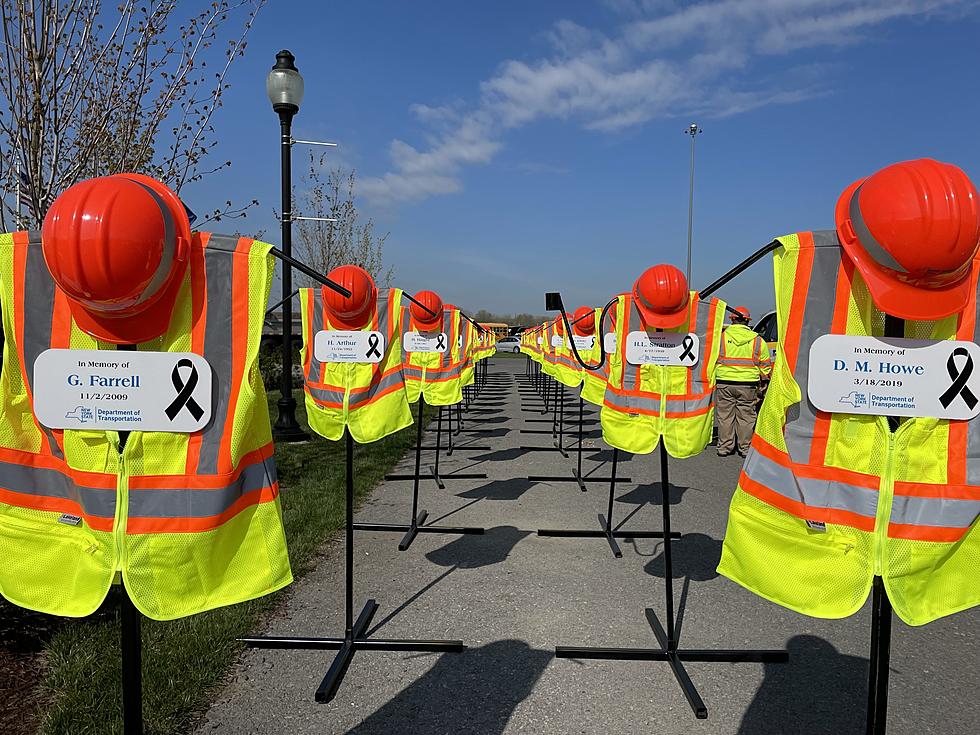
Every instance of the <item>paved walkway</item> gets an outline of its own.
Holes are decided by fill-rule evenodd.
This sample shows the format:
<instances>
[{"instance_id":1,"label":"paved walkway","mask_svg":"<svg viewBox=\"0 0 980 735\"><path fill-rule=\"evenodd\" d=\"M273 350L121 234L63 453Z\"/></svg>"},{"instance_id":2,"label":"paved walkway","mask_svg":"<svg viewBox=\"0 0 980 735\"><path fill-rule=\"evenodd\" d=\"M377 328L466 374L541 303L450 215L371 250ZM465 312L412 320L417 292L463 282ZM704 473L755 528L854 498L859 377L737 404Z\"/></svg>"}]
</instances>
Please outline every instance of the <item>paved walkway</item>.
<instances>
[{"instance_id":1,"label":"paved walkway","mask_svg":"<svg viewBox=\"0 0 980 735\"><path fill-rule=\"evenodd\" d=\"M483 449L460 451L443 460L443 473L487 473L483 480L446 480L447 490L423 482L422 497L430 522L486 527L485 536L420 535L408 551L398 552L399 533L357 532L355 610L370 596L381 604L371 631L390 638L461 638L469 647L463 654L358 653L334 702L316 705L312 696L334 655L328 652L252 651L244 653L232 679L207 714L199 733L452 734L680 733L838 735L864 732L870 607L843 621L806 618L761 600L715 573L730 499L740 467L739 457L719 459L710 448L697 458L671 462L672 527L685 535L674 546L674 572L682 648L789 648L790 664L688 664L688 670L710 710L707 721L695 720L666 663L555 659L554 645L656 646L646 609L664 618L663 543L655 539L622 540L623 559L614 558L605 539L539 538L537 528L598 527L597 513L606 513L607 484L591 483L585 494L573 483L532 483L526 476L569 474L574 462L555 451L529 451L524 446L551 446L551 436L520 431L549 429L524 386L524 359L493 358L488 386L467 416L464 428L492 431L461 436L461 441ZM896 620L893 635L889 735L976 733L980 710L977 688L979 609L913 629ZM295 586L283 612L264 632L280 635L343 635L343 541L331 543L316 571ZM661 528L659 454L621 461L619 473L633 480L618 486L615 519L633 530ZM411 512L411 482L385 482L357 515L357 521L406 522ZM586 471L608 476L610 451L601 448L596 411L587 410ZM411 456L400 463L399 472L412 472Z\"/></svg>"}]
</instances>

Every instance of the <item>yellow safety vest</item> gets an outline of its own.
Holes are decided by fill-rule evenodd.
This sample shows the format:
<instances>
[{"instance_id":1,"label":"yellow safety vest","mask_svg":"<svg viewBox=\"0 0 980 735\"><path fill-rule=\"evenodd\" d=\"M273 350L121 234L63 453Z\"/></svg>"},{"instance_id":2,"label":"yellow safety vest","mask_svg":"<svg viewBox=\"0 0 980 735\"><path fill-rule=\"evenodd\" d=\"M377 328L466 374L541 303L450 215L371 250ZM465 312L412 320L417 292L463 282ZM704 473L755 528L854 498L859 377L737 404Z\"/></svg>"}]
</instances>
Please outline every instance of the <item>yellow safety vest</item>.
<instances>
[{"instance_id":1,"label":"yellow safety vest","mask_svg":"<svg viewBox=\"0 0 980 735\"><path fill-rule=\"evenodd\" d=\"M716 376L717 382L725 382L751 384L759 383L763 377L768 377L772 368L771 356L768 347L761 336L744 324L733 324L724 328Z\"/></svg>"},{"instance_id":2,"label":"yellow safety vest","mask_svg":"<svg viewBox=\"0 0 980 735\"><path fill-rule=\"evenodd\" d=\"M611 355L607 355L602 365L596 370L583 369L583 379L580 397L593 405L602 406L608 378ZM591 365L597 363L602 355L601 351L602 345L601 341L603 337L600 327L600 320L603 308L596 308L594 314L593 349L586 351L579 351L584 361Z\"/></svg>"},{"instance_id":3,"label":"yellow safety vest","mask_svg":"<svg viewBox=\"0 0 980 735\"><path fill-rule=\"evenodd\" d=\"M463 351L459 345L459 335L460 311L454 307L446 306L443 310L441 332L446 335L446 352L404 352L403 369L405 377L409 402L416 403L422 395L428 405L437 406L454 405L462 400L462 381ZM407 307L403 309L405 332L418 331Z\"/></svg>"},{"instance_id":4,"label":"yellow safety vest","mask_svg":"<svg viewBox=\"0 0 980 735\"><path fill-rule=\"evenodd\" d=\"M300 290L304 340L301 354L304 371L305 402L310 428L331 441L341 439L346 427L357 443L371 443L413 424L402 367L401 331L402 293L400 289L379 289L375 313L362 330L382 332L385 342L383 355L380 363L356 363L320 362L313 353L315 334L324 330L348 330L331 324L322 288Z\"/></svg>"},{"instance_id":5,"label":"yellow safety vest","mask_svg":"<svg viewBox=\"0 0 980 735\"><path fill-rule=\"evenodd\" d=\"M121 453L117 431L48 429L33 415L33 364L46 349L114 350L117 346L100 342L82 332L72 320L66 296L56 287L44 263L39 233L0 234L0 298L5 342L0 421L0 594L16 605L52 614L81 618L98 610L118 572L136 608L151 619L169 620L262 596L287 585L292 580L283 530L267 403L258 365L258 350L273 268L269 245L247 239L197 233L192 238L189 264L166 334L137 348L142 351L193 352L207 359L215 374L211 423L193 434L133 431Z\"/></svg>"},{"instance_id":6,"label":"yellow safety vest","mask_svg":"<svg viewBox=\"0 0 980 735\"><path fill-rule=\"evenodd\" d=\"M617 350L612 357L609 379L600 416L604 440L611 446L636 454L646 454L654 451L662 435L668 453L679 459L699 454L710 441L713 423L715 372L725 308L725 303L713 297L707 304L701 303L697 292L690 292L687 322L672 331L682 333L695 332L700 338L699 361L694 367L628 364L626 360L627 334L645 329L631 295L619 295L616 307Z\"/></svg>"},{"instance_id":7,"label":"yellow safety vest","mask_svg":"<svg viewBox=\"0 0 980 735\"><path fill-rule=\"evenodd\" d=\"M466 387L475 383L475 378L474 335L475 329L471 323L465 319L461 319L459 323L460 334L457 340L460 349L461 369L461 383L462 387Z\"/></svg>"},{"instance_id":8,"label":"yellow safety vest","mask_svg":"<svg viewBox=\"0 0 980 735\"><path fill-rule=\"evenodd\" d=\"M806 396L810 345L822 334L882 336L884 318L871 299L866 285L840 248L835 231L781 236L774 263L779 340L775 370L731 507L719 572L763 597L804 614L824 618L842 618L859 610L867 599L875 575L880 575L896 613L909 625L919 625L980 604L980 578L976 572L980 552L980 420L962 421L906 417L893 433L886 417L827 413L815 409ZM905 321L906 338L976 340L978 262L973 263L974 296L963 313L936 321Z\"/></svg>"}]
</instances>

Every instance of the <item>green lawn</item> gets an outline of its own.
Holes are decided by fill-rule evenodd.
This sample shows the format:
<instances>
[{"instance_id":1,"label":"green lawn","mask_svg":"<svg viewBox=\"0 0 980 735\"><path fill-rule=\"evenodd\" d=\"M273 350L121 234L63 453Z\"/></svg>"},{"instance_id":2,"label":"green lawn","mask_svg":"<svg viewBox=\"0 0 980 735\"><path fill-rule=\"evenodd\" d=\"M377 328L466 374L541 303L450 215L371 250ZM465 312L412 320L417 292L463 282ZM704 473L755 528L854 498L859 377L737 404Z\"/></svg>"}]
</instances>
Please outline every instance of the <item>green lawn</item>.
<instances>
[{"instance_id":1,"label":"green lawn","mask_svg":"<svg viewBox=\"0 0 980 735\"><path fill-rule=\"evenodd\" d=\"M186 732L196 714L204 708L242 647L235 639L256 630L263 614L273 610L287 590L255 601L221 609L173 622L143 621L143 707L146 735L170 735ZM40 732L47 734L98 735L122 732L118 600L113 594L100 611L87 619L58 621L44 648L45 671L41 686ZM307 444L277 446L276 453L289 554L294 576L298 579L312 568L317 550L344 524L344 442L328 442L316 436ZM397 460L414 444L415 429L410 428L376 443L355 448L356 497L363 499ZM24 625L33 625L38 616L0 602L0 614L9 624L11 616L23 615ZM301 391L297 391L300 422L306 426ZM278 392L269 397L273 418Z\"/></svg>"}]
</instances>

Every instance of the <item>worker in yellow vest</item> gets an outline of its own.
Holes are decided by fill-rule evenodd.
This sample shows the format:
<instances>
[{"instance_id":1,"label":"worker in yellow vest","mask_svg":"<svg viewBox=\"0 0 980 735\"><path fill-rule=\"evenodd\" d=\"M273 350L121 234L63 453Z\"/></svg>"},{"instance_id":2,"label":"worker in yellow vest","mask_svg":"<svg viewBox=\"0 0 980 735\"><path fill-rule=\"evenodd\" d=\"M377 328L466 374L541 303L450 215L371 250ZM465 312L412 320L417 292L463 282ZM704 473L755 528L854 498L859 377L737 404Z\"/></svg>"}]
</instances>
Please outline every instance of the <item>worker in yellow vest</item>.
<instances>
[{"instance_id":1,"label":"worker in yellow vest","mask_svg":"<svg viewBox=\"0 0 980 735\"><path fill-rule=\"evenodd\" d=\"M357 443L373 442L413 424L402 366L401 328L402 312L402 291L398 289L377 289L372 278L364 269L354 265L344 265L332 270L327 276L352 292L348 298L327 287L300 290L304 341L301 356L305 379L304 386L307 415L311 429L330 440L339 440L347 429ZM321 332L370 332L362 360L355 362L342 362L320 359L315 348L316 335Z\"/></svg>"},{"instance_id":2,"label":"worker in yellow vest","mask_svg":"<svg viewBox=\"0 0 980 735\"><path fill-rule=\"evenodd\" d=\"M57 197L47 213L41 233L0 234L0 290L5 344L0 394L0 594L15 605L69 618L90 615L101 606L117 574L138 611L155 620L170 620L265 595L290 583L291 577L283 529L267 402L258 367L258 350L273 270L271 246L250 239L191 232L186 211L177 196L161 183L139 174L122 174L80 182ZM117 430L48 428L36 417L35 398L46 386L35 383L34 361L47 349L115 350L117 345L135 345L140 352L193 353L206 359L213 372L210 422L194 434L132 430L123 446ZM148 389L170 391L169 384Z\"/></svg>"},{"instance_id":3,"label":"worker in yellow vest","mask_svg":"<svg viewBox=\"0 0 980 735\"><path fill-rule=\"evenodd\" d=\"M655 449L662 437L667 451L674 457L684 458L700 454L711 438L714 409L715 372L725 308L724 302L713 298L704 304L696 292L689 292L684 274L674 266L662 264L647 269L635 282L632 292L617 299L616 332L617 349L612 357L609 379L600 416L604 439L610 446L636 454L647 454ZM650 340L648 335L660 331L676 334L676 364L655 364L633 354L633 348Z\"/></svg>"},{"instance_id":4,"label":"worker in yellow vest","mask_svg":"<svg viewBox=\"0 0 980 735\"><path fill-rule=\"evenodd\" d=\"M722 457L732 455L736 450L743 458L748 451L755 425L757 405L760 393L769 379L772 365L769 349L761 336L749 328L750 313L747 307L739 306L730 316L731 324L724 328L716 376L716 396L718 435L717 455Z\"/></svg>"},{"instance_id":5,"label":"worker in yellow vest","mask_svg":"<svg viewBox=\"0 0 980 735\"><path fill-rule=\"evenodd\" d=\"M894 164L848 187L837 202L836 231L803 232L778 238L773 265L780 341L773 376L731 506L719 572L767 599L804 614L828 619L850 616L863 606L878 575L897 615L909 625L919 625L980 604L980 523L980 421L907 416L899 420L872 413L829 413L817 409L809 399L811 348L820 336L884 337L886 318L907 339L977 341L980 221L977 189L961 169L924 159ZM938 392L949 386L957 363L949 362L951 373L935 378ZM955 392L949 398L968 406L976 397Z\"/></svg>"}]
</instances>

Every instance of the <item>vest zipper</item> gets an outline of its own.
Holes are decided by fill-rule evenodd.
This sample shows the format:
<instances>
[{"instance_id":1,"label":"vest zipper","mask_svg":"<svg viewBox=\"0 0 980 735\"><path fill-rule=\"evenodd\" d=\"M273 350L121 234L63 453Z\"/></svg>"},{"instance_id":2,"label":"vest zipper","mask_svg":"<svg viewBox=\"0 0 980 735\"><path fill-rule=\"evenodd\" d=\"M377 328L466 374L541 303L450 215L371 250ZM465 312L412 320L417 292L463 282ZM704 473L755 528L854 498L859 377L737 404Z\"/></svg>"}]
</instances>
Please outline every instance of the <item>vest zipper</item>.
<instances>
[{"instance_id":1,"label":"vest zipper","mask_svg":"<svg viewBox=\"0 0 980 735\"><path fill-rule=\"evenodd\" d=\"M118 455L117 474L116 503L113 527L113 535L116 555L115 564L115 572L122 572L125 553L125 536L128 519L128 474L126 469L125 452L125 446L120 452L118 433L113 432L115 436L114 447Z\"/></svg>"},{"instance_id":2,"label":"vest zipper","mask_svg":"<svg viewBox=\"0 0 980 735\"><path fill-rule=\"evenodd\" d=\"M349 400L351 389L351 384L354 374L355 365L348 364L345 367L347 371L343 404L343 411L344 421L349 431Z\"/></svg>"},{"instance_id":3,"label":"vest zipper","mask_svg":"<svg viewBox=\"0 0 980 735\"><path fill-rule=\"evenodd\" d=\"M875 551L874 574L882 577L884 548L887 542L887 534L893 498L894 483L893 472L895 444L895 433L887 425L887 420L885 418L888 442L884 470L881 478L875 526ZM899 426L896 431L900 431L904 426Z\"/></svg>"}]
</instances>

